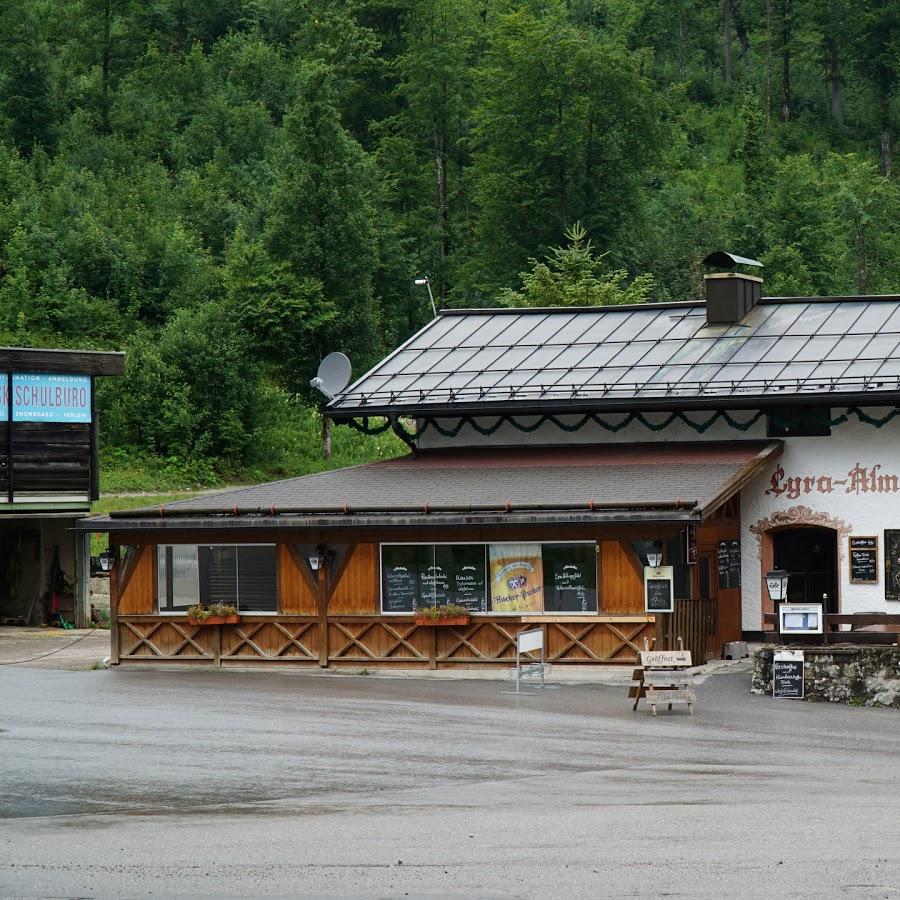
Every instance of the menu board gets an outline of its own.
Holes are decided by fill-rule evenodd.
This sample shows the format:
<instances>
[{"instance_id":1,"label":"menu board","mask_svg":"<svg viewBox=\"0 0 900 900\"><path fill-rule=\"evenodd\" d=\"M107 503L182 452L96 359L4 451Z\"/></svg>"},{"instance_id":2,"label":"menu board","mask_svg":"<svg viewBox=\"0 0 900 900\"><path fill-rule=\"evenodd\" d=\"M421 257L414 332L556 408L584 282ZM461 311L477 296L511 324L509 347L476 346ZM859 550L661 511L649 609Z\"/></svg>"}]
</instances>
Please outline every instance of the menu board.
<instances>
[{"instance_id":1,"label":"menu board","mask_svg":"<svg viewBox=\"0 0 900 900\"><path fill-rule=\"evenodd\" d=\"M542 544L544 600L544 611L549 612L597 612L597 560L596 543L584 544Z\"/></svg>"},{"instance_id":2,"label":"menu board","mask_svg":"<svg viewBox=\"0 0 900 900\"><path fill-rule=\"evenodd\" d=\"M438 605L449 603L465 607L471 612L487 612L485 545L481 544L463 545L435 545L434 572L435 598Z\"/></svg>"},{"instance_id":3,"label":"menu board","mask_svg":"<svg viewBox=\"0 0 900 900\"><path fill-rule=\"evenodd\" d=\"M645 589L645 611L649 613L665 612L670 613L674 611L673 587L673 580L674 574L672 565L661 567L645 567L644 573Z\"/></svg>"},{"instance_id":4,"label":"menu board","mask_svg":"<svg viewBox=\"0 0 900 900\"><path fill-rule=\"evenodd\" d=\"M849 544L849 558L850 582L857 584L873 584L879 581L878 567L878 536L850 536L848 540Z\"/></svg>"},{"instance_id":5,"label":"menu board","mask_svg":"<svg viewBox=\"0 0 900 900\"><path fill-rule=\"evenodd\" d=\"M381 546L382 560L382 610L386 613L413 613L420 607L442 605L450 603L463 606L473 612L487 612L485 545L394 545L386 544Z\"/></svg>"},{"instance_id":6,"label":"menu board","mask_svg":"<svg viewBox=\"0 0 900 900\"><path fill-rule=\"evenodd\" d=\"M431 545L382 545L382 610L387 613L413 613L420 604L421 596L421 576L433 562L433 553Z\"/></svg>"},{"instance_id":7,"label":"menu board","mask_svg":"<svg viewBox=\"0 0 900 900\"><path fill-rule=\"evenodd\" d=\"M773 662L773 697L780 698L802 699L804 695L804 654L802 650L796 651L786 650L775 652Z\"/></svg>"},{"instance_id":8,"label":"menu board","mask_svg":"<svg viewBox=\"0 0 900 900\"><path fill-rule=\"evenodd\" d=\"M739 540L724 540L717 543L717 561L719 589L737 588L741 587L741 548Z\"/></svg>"},{"instance_id":9,"label":"menu board","mask_svg":"<svg viewBox=\"0 0 900 900\"><path fill-rule=\"evenodd\" d=\"M885 529L884 534L885 596L885 600L900 601L900 530L893 530Z\"/></svg>"}]
</instances>

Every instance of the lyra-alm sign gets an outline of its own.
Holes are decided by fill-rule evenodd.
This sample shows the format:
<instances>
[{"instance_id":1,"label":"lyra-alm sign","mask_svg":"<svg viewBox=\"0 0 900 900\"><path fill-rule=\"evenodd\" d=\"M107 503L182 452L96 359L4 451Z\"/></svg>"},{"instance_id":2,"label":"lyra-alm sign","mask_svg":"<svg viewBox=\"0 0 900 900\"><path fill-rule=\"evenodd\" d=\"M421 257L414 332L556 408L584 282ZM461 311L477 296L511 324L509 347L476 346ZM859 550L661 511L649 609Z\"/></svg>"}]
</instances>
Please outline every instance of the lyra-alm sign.
<instances>
[{"instance_id":1,"label":"lyra-alm sign","mask_svg":"<svg viewBox=\"0 0 900 900\"><path fill-rule=\"evenodd\" d=\"M13 422L91 423L91 377L81 375L13 373L11 386L8 374L4 373L0 375L0 421L7 421L11 396Z\"/></svg>"}]
</instances>

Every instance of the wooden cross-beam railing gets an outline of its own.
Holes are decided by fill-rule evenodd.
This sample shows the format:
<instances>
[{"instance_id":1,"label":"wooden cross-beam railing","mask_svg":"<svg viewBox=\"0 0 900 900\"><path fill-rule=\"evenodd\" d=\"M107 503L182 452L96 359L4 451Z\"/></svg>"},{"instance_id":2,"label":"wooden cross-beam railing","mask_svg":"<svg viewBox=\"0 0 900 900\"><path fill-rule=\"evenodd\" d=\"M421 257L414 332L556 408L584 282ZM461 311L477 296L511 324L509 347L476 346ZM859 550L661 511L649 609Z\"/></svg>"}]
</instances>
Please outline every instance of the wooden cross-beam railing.
<instances>
[{"instance_id":1,"label":"wooden cross-beam railing","mask_svg":"<svg viewBox=\"0 0 900 900\"><path fill-rule=\"evenodd\" d=\"M378 665L439 668L514 665L517 633L539 627L544 630L547 662L562 664L634 664L645 639L655 634L654 617L642 615L616 616L473 617L468 625L440 626L418 624L410 617L328 616L324 626L319 616L245 616L237 625L190 625L181 617L150 615L119 615L116 624L119 662L143 662L152 660L230 665L265 663L309 665Z\"/></svg>"}]
</instances>

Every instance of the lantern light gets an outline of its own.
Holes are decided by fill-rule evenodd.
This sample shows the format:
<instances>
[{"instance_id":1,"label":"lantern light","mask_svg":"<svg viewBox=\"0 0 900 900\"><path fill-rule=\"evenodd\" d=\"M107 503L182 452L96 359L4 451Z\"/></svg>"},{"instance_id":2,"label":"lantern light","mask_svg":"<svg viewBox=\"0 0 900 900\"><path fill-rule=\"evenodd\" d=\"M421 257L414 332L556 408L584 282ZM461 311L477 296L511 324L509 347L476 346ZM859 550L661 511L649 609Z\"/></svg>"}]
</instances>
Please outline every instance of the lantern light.
<instances>
[{"instance_id":1,"label":"lantern light","mask_svg":"<svg viewBox=\"0 0 900 900\"><path fill-rule=\"evenodd\" d=\"M112 570L116 555L109 547L99 555L98 560L101 571L105 572L109 572Z\"/></svg>"},{"instance_id":2,"label":"lantern light","mask_svg":"<svg viewBox=\"0 0 900 900\"><path fill-rule=\"evenodd\" d=\"M787 599L787 589L789 576L787 572L782 569L777 569L767 572L765 577L766 585L770 600L776 603L781 602Z\"/></svg>"}]
</instances>

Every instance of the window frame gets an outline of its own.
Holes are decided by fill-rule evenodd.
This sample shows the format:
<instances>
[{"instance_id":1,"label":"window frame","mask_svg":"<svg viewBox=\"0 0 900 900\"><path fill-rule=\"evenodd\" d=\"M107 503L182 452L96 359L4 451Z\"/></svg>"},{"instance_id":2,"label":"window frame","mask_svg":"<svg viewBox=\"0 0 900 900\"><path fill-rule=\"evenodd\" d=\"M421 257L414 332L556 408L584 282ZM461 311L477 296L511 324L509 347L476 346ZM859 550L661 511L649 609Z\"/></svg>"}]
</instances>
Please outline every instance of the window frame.
<instances>
[{"instance_id":1,"label":"window frame","mask_svg":"<svg viewBox=\"0 0 900 900\"><path fill-rule=\"evenodd\" d=\"M261 547L272 548L274 552L275 592L275 608L271 610L257 611L258 610L245 611L241 609L239 596L236 596L239 616L275 616L280 615L281 600L278 579L278 543L272 542L225 543L208 544L182 543L161 543L156 545L155 577L156 583L155 599L156 605L156 615L178 617L186 617L187 607L180 609L166 609L161 606L161 591L165 591L165 585L160 583L160 554L165 552L165 548L178 546L199 548L203 547L228 548ZM201 581L199 572L200 558L199 551L197 555L198 592L197 603L208 603L200 598L200 585ZM239 572L238 556L236 553L236 572ZM236 588L240 576L236 575Z\"/></svg>"},{"instance_id":2,"label":"window frame","mask_svg":"<svg viewBox=\"0 0 900 900\"><path fill-rule=\"evenodd\" d=\"M384 605L383 555L382 548L386 546L483 546L485 550L485 602L490 604L489 551L491 544L527 543L537 543L543 548L544 544L553 545L592 545L595 549L595 579L597 599L597 610L589 612L560 612L555 610L547 611L543 609L539 612L527 611L511 611L507 612L487 610L483 612L469 612L472 617L498 617L513 618L527 616L566 616L603 615L601 599L600 570L597 549L600 543L596 540L587 539L567 540L563 539L529 540L510 538L505 540L483 541L381 541L377 542L378 552L378 611L375 615L386 616L407 616L415 615L416 611L385 611Z\"/></svg>"}]
</instances>

